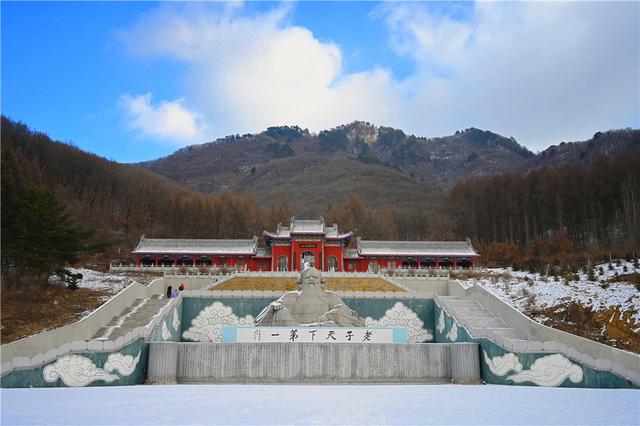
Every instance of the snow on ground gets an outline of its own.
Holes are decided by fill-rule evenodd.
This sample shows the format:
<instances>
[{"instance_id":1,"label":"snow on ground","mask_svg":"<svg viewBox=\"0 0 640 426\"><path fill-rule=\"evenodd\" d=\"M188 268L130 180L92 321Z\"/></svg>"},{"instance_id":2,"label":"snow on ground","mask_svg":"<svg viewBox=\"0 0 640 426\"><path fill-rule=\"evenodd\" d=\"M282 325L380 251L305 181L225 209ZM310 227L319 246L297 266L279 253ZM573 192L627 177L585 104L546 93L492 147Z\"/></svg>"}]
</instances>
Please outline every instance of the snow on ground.
<instances>
[{"instance_id":1,"label":"snow on ground","mask_svg":"<svg viewBox=\"0 0 640 426\"><path fill-rule=\"evenodd\" d=\"M73 273L80 273L84 276L79 284L78 283L79 288L107 291L115 294L134 282L131 278L126 276L100 272L94 270L83 268L68 268L69 271Z\"/></svg>"},{"instance_id":2,"label":"snow on ground","mask_svg":"<svg viewBox=\"0 0 640 426\"><path fill-rule=\"evenodd\" d=\"M112 298L121 291L130 285L136 282L146 285L157 277L149 275L145 276L140 274L133 275L129 275L125 273L116 274L110 273L105 273L85 268L70 268L65 268L72 273L78 273L82 274L82 280L78 283L78 287L82 289L101 291L108 294L99 297L100 302L106 302ZM91 314L94 310L88 310L77 315L78 320L82 319ZM57 275L52 275L49 279L49 283L59 283L60 281Z\"/></svg>"},{"instance_id":3,"label":"snow on ground","mask_svg":"<svg viewBox=\"0 0 640 426\"><path fill-rule=\"evenodd\" d=\"M596 272L596 281L589 280L587 274L582 272L578 274L578 281L566 281L561 277L545 277L540 274L496 268L486 270L493 276L477 279L471 279L465 280L465 284L479 284L504 301L512 305L520 311L526 311L530 309L543 309L555 306L562 303L578 303L595 311L599 311L617 307L622 312L629 311L633 314L629 318L640 325L640 292L633 283L625 282L615 282L609 281L617 275L621 275L640 272L631 262L622 262L617 266L612 262L613 269L609 270L608 263L596 265L596 270L602 269L603 273ZM626 265L628 272L623 272Z\"/></svg>"},{"instance_id":4,"label":"snow on ground","mask_svg":"<svg viewBox=\"0 0 640 426\"><path fill-rule=\"evenodd\" d=\"M1 389L2 425L46 424L51 425L116 424L120 425L235 424L251 425L336 424L376 425L381 424L535 424L640 425L640 391L625 389L592 389L544 388L523 386L401 385L193 385L142 386L120 387Z\"/></svg>"}]
</instances>

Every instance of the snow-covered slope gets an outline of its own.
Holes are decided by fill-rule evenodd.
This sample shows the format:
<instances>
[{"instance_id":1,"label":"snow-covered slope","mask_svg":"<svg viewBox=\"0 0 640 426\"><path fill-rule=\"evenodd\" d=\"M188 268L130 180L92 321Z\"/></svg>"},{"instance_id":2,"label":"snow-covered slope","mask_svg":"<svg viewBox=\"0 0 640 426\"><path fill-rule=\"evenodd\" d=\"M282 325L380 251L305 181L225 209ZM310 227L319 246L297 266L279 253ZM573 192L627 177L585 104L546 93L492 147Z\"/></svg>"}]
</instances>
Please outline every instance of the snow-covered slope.
<instances>
[{"instance_id":1,"label":"snow-covered slope","mask_svg":"<svg viewBox=\"0 0 640 426\"><path fill-rule=\"evenodd\" d=\"M479 277L463 280L465 285L478 284L522 312L530 316L535 320L550 326L557 326L562 317L561 313L573 305L594 313L606 314L608 323L616 322L618 326L621 321L638 336L640 336L640 291L636 284L624 280L624 275L640 272L631 262L617 262L595 265L595 279L590 280L587 273L581 272L575 275L576 280L567 280L563 277L543 276L539 274L507 269L486 269ZM600 335L609 343L615 344L615 339L607 335L607 324L601 324ZM580 323L573 326L579 327Z\"/></svg>"}]
</instances>

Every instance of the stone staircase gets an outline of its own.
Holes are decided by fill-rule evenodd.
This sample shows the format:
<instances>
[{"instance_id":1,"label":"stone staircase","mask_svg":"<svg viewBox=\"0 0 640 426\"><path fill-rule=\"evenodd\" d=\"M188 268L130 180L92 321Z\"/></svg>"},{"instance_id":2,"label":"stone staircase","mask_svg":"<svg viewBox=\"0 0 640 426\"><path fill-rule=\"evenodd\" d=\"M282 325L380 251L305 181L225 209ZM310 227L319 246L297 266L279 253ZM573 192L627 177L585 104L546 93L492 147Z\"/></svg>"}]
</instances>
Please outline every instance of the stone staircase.
<instances>
[{"instance_id":1,"label":"stone staircase","mask_svg":"<svg viewBox=\"0 0 640 426\"><path fill-rule=\"evenodd\" d=\"M101 328L94 336L92 340L106 340L113 341L118 338L139 327L143 327L150 323L155 315L157 315L162 308L173 300L167 298L163 295L154 295L153 297L145 299L136 299L132 305L123 311L120 315L113 318L106 326Z\"/></svg>"},{"instance_id":2,"label":"stone staircase","mask_svg":"<svg viewBox=\"0 0 640 426\"><path fill-rule=\"evenodd\" d=\"M473 338L487 338L502 346L512 350L526 351L528 347L528 340L516 329L508 325L503 319L481 305L478 301L454 296L437 296L436 299L442 308L461 325L464 326Z\"/></svg>"}]
</instances>

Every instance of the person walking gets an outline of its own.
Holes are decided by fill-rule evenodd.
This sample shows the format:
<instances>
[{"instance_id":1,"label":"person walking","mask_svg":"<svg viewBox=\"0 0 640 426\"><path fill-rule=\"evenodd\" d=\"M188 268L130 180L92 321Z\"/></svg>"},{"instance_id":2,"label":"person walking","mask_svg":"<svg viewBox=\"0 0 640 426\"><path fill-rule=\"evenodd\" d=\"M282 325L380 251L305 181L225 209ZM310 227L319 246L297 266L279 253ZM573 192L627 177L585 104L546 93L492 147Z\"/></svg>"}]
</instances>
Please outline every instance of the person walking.
<instances>
[{"instance_id":1,"label":"person walking","mask_svg":"<svg viewBox=\"0 0 640 426\"><path fill-rule=\"evenodd\" d=\"M172 287L173 286L169 285L166 292L167 298L171 298L172 296Z\"/></svg>"}]
</instances>

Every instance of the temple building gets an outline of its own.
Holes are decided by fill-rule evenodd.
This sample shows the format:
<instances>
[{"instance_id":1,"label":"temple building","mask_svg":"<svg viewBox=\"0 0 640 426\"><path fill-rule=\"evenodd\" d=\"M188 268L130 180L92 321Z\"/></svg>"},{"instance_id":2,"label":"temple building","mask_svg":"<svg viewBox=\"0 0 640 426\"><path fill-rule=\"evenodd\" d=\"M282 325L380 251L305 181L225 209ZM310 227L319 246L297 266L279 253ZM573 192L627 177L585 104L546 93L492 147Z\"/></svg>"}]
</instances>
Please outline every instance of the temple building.
<instances>
[{"instance_id":1,"label":"temple building","mask_svg":"<svg viewBox=\"0 0 640 426\"><path fill-rule=\"evenodd\" d=\"M369 241L356 238L355 248L347 248L353 237L353 232L340 233L336 224L325 226L324 220L301 220L292 218L288 227L278 224L275 232L263 232L265 247L258 247L258 238L226 240L214 239L148 239L143 235L133 254L137 265L208 266L228 267L251 271L299 271L306 262L322 271L366 272L383 269L456 268L474 268L477 254L470 241L452 242L409 241Z\"/></svg>"}]
</instances>

